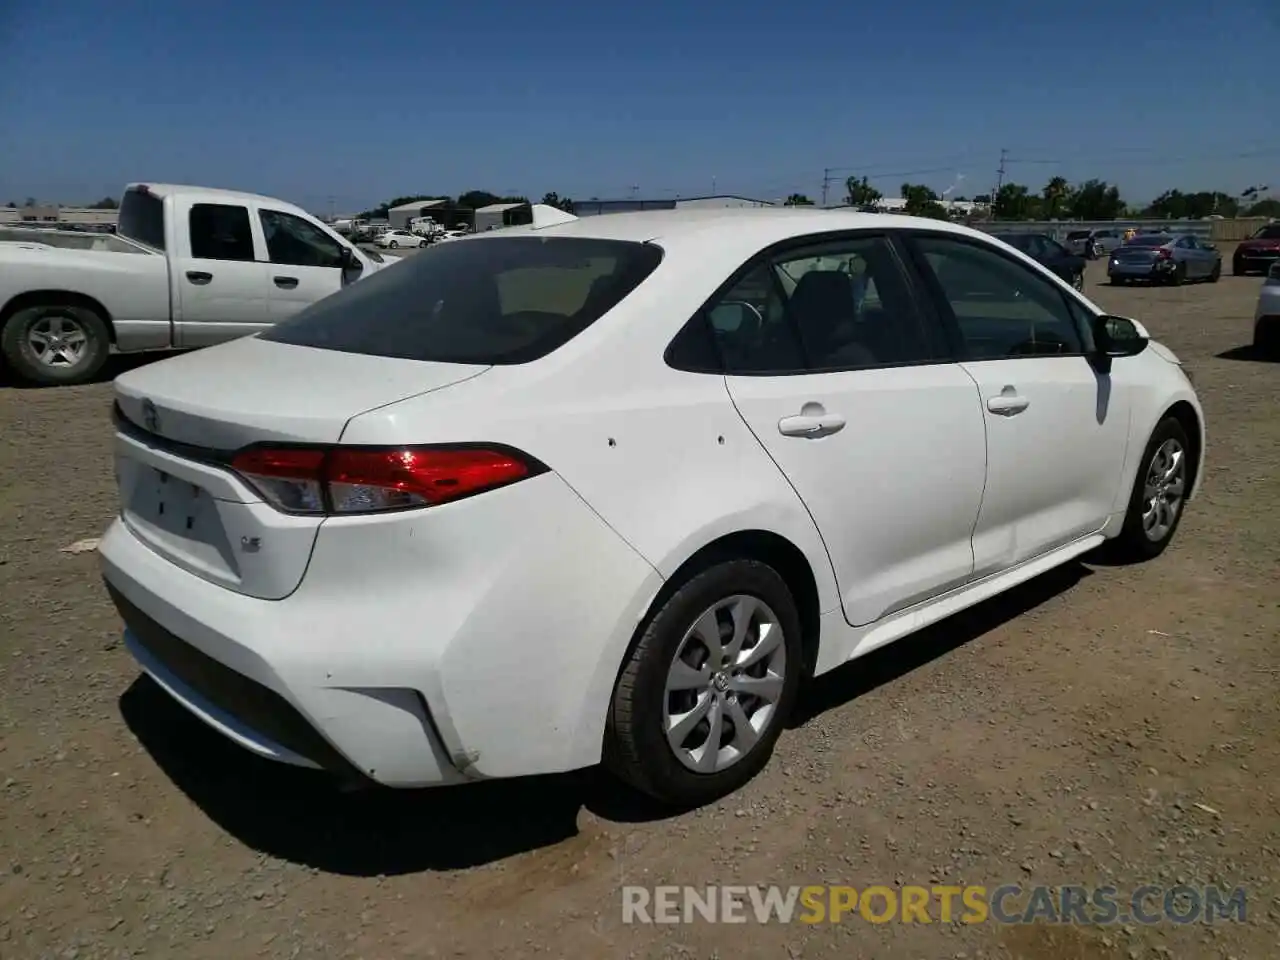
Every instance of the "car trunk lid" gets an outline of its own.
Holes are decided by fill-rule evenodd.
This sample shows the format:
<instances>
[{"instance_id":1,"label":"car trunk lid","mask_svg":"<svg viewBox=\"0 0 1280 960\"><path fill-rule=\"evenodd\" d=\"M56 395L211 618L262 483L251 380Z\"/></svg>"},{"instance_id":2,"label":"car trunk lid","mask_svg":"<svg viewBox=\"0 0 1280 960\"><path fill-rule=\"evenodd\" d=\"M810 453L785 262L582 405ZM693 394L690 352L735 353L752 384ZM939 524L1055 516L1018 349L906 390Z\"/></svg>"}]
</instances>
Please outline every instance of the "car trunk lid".
<instances>
[{"instance_id":1,"label":"car trunk lid","mask_svg":"<svg viewBox=\"0 0 1280 960\"><path fill-rule=\"evenodd\" d=\"M1123 263L1152 263L1160 254L1164 247L1147 246L1129 246L1121 247L1113 253L1114 258Z\"/></svg>"},{"instance_id":2,"label":"car trunk lid","mask_svg":"<svg viewBox=\"0 0 1280 960\"><path fill-rule=\"evenodd\" d=\"M374 357L246 338L141 368L118 377L115 384L117 427L115 457L122 520L142 542L177 566L229 589L266 599L279 599L291 593L302 579L323 516L286 514L266 503L258 491L230 468L234 451L255 443L333 444L339 442L349 420L369 410L479 376L490 367Z\"/></svg>"}]
</instances>

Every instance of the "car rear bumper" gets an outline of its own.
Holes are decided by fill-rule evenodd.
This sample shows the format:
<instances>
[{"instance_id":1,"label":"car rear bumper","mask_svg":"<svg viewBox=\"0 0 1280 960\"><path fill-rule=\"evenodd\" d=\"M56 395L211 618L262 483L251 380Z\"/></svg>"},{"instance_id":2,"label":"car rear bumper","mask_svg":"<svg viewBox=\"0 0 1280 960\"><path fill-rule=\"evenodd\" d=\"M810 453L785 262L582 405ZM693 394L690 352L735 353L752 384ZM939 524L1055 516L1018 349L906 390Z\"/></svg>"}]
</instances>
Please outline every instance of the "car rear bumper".
<instances>
[{"instance_id":1,"label":"car rear bumper","mask_svg":"<svg viewBox=\"0 0 1280 960\"><path fill-rule=\"evenodd\" d=\"M1108 276L1113 277L1146 278L1159 278L1171 275L1177 265L1172 261L1162 261L1142 263L1129 263L1122 261L1113 261L1108 264Z\"/></svg>"},{"instance_id":2,"label":"car rear bumper","mask_svg":"<svg viewBox=\"0 0 1280 960\"><path fill-rule=\"evenodd\" d=\"M159 556L117 519L100 544L103 577L126 625L126 645L142 667L180 704L224 735L260 756L404 788L573 769L598 762L612 685L632 633L662 581L658 574L553 473L453 504L390 516L331 519L321 529L307 574L298 590L284 600L260 600L205 581Z\"/></svg>"}]
</instances>

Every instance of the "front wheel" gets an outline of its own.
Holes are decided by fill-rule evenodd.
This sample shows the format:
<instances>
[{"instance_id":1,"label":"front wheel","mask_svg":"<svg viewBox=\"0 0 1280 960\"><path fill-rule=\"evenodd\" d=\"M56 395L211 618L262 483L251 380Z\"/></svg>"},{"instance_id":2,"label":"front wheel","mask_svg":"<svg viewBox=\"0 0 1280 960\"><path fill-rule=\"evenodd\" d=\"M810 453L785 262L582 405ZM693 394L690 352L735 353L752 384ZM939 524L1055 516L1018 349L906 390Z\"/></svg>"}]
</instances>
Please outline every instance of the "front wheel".
<instances>
[{"instance_id":1,"label":"front wheel","mask_svg":"<svg viewBox=\"0 0 1280 960\"><path fill-rule=\"evenodd\" d=\"M397 249L399 245L397 241L393 240L388 243L388 247L391 249Z\"/></svg>"},{"instance_id":2,"label":"front wheel","mask_svg":"<svg viewBox=\"0 0 1280 960\"><path fill-rule=\"evenodd\" d=\"M418 245L419 248L424 248L428 246L428 241L424 239L419 242Z\"/></svg>"},{"instance_id":3,"label":"front wheel","mask_svg":"<svg viewBox=\"0 0 1280 960\"><path fill-rule=\"evenodd\" d=\"M110 335L105 322L93 309L50 302L22 309L11 315L0 333L0 351L13 370L25 381L42 385L72 385L86 382L96 375L107 359L110 351Z\"/></svg>"},{"instance_id":4,"label":"front wheel","mask_svg":"<svg viewBox=\"0 0 1280 960\"><path fill-rule=\"evenodd\" d=\"M1143 561L1158 556L1171 542L1181 520L1186 495L1190 492L1193 465L1189 461L1190 442L1182 424L1175 417L1165 417L1155 428L1144 451L1131 495L1122 531L1110 546L1119 558L1132 561Z\"/></svg>"},{"instance_id":5,"label":"front wheel","mask_svg":"<svg viewBox=\"0 0 1280 960\"><path fill-rule=\"evenodd\" d=\"M1183 285L1187 277L1186 264L1181 262L1176 264L1169 281L1172 285L1177 286Z\"/></svg>"},{"instance_id":6,"label":"front wheel","mask_svg":"<svg viewBox=\"0 0 1280 960\"><path fill-rule=\"evenodd\" d=\"M1222 269L1222 264L1221 260L1217 260L1208 277L1210 283L1217 283L1221 277Z\"/></svg>"},{"instance_id":7,"label":"front wheel","mask_svg":"<svg viewBox=\"0 0 1280 960\"><path fill-rule=\"evenodd\" d=\"M708 803L741 787L766 765L795 698L802 668L799 613L787 584L771 567L754 560L731 560L699 572L670 596L646 623L618 678L607 723L604 757L606 766L623 780L664 803L685 808Z\"/></svg>"}]
</instances>

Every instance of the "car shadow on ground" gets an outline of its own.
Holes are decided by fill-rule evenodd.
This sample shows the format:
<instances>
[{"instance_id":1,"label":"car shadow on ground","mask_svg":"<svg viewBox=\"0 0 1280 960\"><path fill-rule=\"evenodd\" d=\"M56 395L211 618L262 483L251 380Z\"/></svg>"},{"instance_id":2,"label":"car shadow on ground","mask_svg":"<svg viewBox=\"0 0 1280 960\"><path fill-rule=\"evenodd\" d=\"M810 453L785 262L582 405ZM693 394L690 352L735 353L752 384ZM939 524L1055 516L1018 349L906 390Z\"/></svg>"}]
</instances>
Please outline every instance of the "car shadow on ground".
<instances>
[{"instance_id":1,"label":"car shadow on ground","mask_svg":"<svg viewBox=\"0 0 1280 960\"><path fill-rule=\"evenodd\" d=\"M179 355L183 351L158 351L142 353L114 354L110 356L96 375L89 380L84 385L108 383L123 373L160 360ZM20 379L4 365L0 365L0 388L47 390L70 389L64 386L56 384L50 385L34 384Z\"/></svg>"},{"instance_id":2,"label":"car shadow on ground","mask_svg":"<svg viewBox=\"0 0 1280 960\"><path fill-rule=\"evenodd\" d=\"M1251 344L1248 344L1229 349L1218 353L1216 357L1220 359L1264 363L1280 363L1280 352L1266 353Z\"/></svg>"},{"instance_id":3,"label":"car shadow on ground","mask_svg":"<svg viewBox=\"0 0 1280 960\"><path fill-rule=\"evenodd\" d=\"M898 643L891 644L814 679L802 698L798 701L789 726L803 726L824 712L847 703L901 677L1012 620L1071 588L1093 572L1080 562L1070 562L924 629Z\"/></svg>"},{"instance_id":4,"label":"car shadow on ground","mask_svg":"<svg viewBox=\"0 0 1280 960\"><path fill-rule=\"evenodd\" d=\"M214 732L173 701L150 679L142 675L121 696L119 705L126 724L172 782L215 823L252 849L289 861L344 875L375 876L472 867L559 843L577 835L579 814L584 808L610 822L635 823L664 819L680 812L645 798L596 768L566 774L485 782L445 789L393 790L377 787L345 792L330 776L261 760ZM815 680L801 698L792 726L802 725L821 713L846 703L943 655L1073 586L1090 572L1081 564L1069 564L929 628L901 644L895 644Z\"/></svg>"}]
</instances>

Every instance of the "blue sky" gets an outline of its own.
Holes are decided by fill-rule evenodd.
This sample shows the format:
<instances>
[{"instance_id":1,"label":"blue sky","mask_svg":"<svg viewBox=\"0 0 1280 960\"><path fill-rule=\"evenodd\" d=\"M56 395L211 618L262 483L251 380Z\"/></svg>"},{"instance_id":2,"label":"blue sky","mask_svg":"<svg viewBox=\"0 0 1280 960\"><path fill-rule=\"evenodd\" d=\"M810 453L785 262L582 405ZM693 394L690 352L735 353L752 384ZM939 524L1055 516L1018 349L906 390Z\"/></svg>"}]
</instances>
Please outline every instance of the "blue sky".
<instances>
[{"instance_id":1,"label":"blue sky","mask_svg":"<svg viewBox=\"0 0 1280 960\"><path fill-rule=\"evenodd\" d=\"M1165 188L1238 190L1261 181L1280 191L1280 123L1277 112L1280 0L1081 0L1045 3L1012 0L780 3L775 0L647 0L641 3L489 0L308 0L138 3L133 0L9 0L0 3L0 203L28 197L74 204L113 194L131 180L188 182L266 192L323 212L357 210L396 195L485 189L539 196L550 189L574 198L734 193L772 199L798 190L817 200L825 168L833 168L833 198L849 173L865 173L890 196L905 178L943 190L962 176L954 196L989 191L1002 147L1009 149L1008 178L1038 188L1055 173L1073 180L1096 176L1119 183L1126 199L1147 200Z\"/></svg>"}]
</instances>

